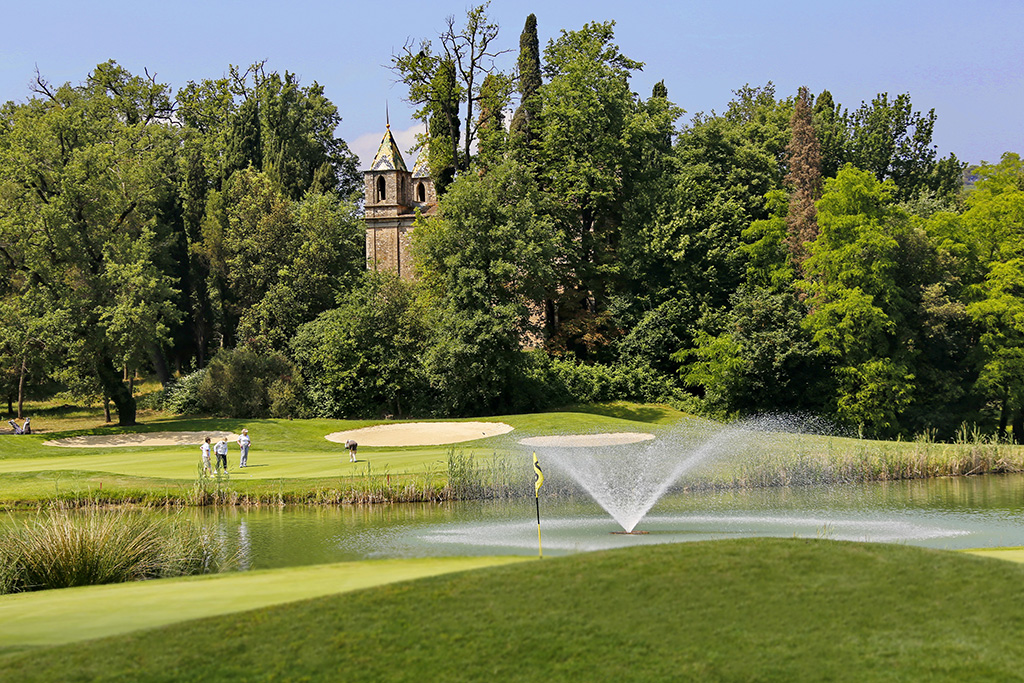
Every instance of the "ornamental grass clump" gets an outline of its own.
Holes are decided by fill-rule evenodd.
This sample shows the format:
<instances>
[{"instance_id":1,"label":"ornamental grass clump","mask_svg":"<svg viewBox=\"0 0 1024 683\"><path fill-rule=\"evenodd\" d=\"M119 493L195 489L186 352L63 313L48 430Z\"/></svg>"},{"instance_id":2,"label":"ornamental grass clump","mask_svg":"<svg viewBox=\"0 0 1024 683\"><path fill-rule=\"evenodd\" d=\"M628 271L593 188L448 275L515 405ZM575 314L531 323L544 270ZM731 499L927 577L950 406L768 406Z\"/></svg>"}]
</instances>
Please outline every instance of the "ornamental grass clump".
<instances>
[{"instance_id":1,"label":"ornamental grass clump","mask_svg":"<svg viewBox=\"0 0 1024 683\"><path fill-rule=\"evenodd\" d=\"M177 575L208 573L224 570L231 562L221 551L215 540L192 525L178 521L166 521L124 512L94 512L75 514L65 510L51 510L8 530L0 548L0 592L6 593L122 582Z\"/></svg>"}]
</instances>

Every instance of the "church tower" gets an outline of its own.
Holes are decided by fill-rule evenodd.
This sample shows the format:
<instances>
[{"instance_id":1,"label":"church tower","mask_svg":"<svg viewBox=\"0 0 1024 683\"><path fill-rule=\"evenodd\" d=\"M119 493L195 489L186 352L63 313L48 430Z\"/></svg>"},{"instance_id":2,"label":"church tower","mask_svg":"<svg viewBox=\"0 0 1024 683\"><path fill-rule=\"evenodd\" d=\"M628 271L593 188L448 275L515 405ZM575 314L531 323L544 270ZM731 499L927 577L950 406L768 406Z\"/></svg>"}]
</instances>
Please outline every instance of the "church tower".
<instances>
[{"instance_id":1,"label":"church tower","mask_svg":"<svg viewBox=\"0 0 1024 683\"><path fill-rule=\"evenodd\" d=\"M410 236L418 209L423 215L431 215L436 212L437 200L435 189L422 157L411 172L407 168L388 124L386 131L370 169L364 173L365 193L366 256L368 270L393 270L401 277L411 279L415 276L410 249Z\"/></svg>"}]
</instances>

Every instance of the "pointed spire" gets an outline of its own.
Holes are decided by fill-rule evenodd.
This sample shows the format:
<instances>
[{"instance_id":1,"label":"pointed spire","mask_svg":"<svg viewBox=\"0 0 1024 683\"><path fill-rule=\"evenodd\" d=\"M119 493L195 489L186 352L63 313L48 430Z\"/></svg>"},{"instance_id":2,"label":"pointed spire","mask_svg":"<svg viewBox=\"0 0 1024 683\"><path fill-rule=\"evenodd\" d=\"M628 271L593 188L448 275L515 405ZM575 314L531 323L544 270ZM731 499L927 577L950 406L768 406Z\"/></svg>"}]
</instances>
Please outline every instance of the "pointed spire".
<instances>
[{"instance_id":1,"label":"pointed spire","mask_svg":"<svg viewBox=\"0 0 1024 683\"><path fill-rule=\"evenodd\" d=\"M408 171L401 154L400 149L390 130L389 112L386 104L386 130L380 145L370 169L371 171L388 170L393 170Z\"/></svg>"}]
</instances>

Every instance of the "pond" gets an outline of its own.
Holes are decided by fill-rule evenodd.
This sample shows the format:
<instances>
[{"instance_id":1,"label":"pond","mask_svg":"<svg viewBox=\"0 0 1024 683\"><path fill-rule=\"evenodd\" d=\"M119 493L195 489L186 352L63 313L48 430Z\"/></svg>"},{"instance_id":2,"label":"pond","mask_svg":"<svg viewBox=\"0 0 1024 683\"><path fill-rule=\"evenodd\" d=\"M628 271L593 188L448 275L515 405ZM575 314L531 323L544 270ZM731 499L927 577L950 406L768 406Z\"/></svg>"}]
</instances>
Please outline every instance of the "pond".
<instances>
[{"instance_id":1,"label":"pond","mask_svg":"<svg viewBox=\"0 0 1024 683\"><path fill-rule=\"evenodd\" d=\"M759 536L822 538L897 543L952 549L1024 545L1024 475L985 476L819 487L766 489L666 495L637 526L645 535L615 534L622 529L596 503L584 498L540 498L543 554L556 555L633 545ZM186 511L216 533L227 548L238 552L243 568L264 568L390 557L517 554L537 554L536 504L532 497L520 500L430 504L403 504L374 506L194 509Z\"/></svg>"}]
</instances>

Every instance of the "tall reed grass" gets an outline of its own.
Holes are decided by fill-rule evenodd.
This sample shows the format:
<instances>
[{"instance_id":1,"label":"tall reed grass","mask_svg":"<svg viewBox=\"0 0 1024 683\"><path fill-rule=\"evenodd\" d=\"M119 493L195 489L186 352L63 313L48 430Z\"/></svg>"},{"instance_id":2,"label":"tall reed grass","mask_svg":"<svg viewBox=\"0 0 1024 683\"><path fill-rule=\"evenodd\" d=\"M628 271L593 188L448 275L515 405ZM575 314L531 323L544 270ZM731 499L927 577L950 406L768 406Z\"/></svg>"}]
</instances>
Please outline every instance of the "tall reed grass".
<instances>
[{"instance_id":1,"label":"tall reed grass","mask_svg":"<svg viewBox=\"0 0 1024 683\"><path fill-rule=\"evenodd\" d=\"M0 593L113 583L162 577L218 572L234 567L235 558L227 554L211 534L182 519L158 520L126 511L74 511L57 508L38 513L35 518L10 526L4 531L0 545Z\"/></svg>"},{"instance_id":2,"label":"tall reed grass","mask_svg":"<svg viewBox=\"0 0 1024 683\"><path fill-rule=\"evenodd\" d=\"M886 442L834 437L803 437L791 440L786 447L767 449L759 453L747 454L726 465L703 483L726 483L731 487L760 487L820 485L876 481L885 481L1024 472L1024 447L1006 442L963 425L952 443L935 442L931 433L924 432L912 441Z\"/></svg>"}]
</instances>

